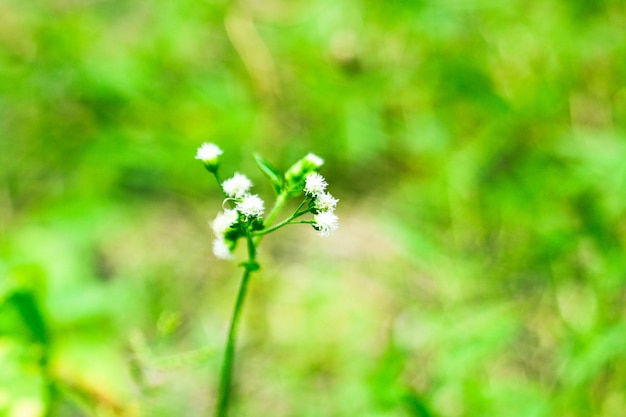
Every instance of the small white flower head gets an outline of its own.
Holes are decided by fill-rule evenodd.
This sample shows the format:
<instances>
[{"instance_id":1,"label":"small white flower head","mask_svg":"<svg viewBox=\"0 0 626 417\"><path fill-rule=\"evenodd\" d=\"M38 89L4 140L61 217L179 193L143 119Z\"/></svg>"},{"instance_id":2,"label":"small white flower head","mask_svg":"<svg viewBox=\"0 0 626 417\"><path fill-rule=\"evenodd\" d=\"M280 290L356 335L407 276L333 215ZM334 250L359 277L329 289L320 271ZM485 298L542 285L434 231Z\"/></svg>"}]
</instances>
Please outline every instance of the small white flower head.
<instances>
[{"instance_id":1,"label":"small white flower head","mask_svg":"<svg viewBox=\"0 0 626 417\"><path fill-rule=\"evenodd\" d=\"M264 209L264 203L262 199L257 195L245 195L236 205L236 209L243 215L248 219L262 216Z\"/></svg>"},{"instance_id":2,"label":"small white flower head","mask_svg":"<svg viewBox=\"0 0 626 417\"><path fill-rule=\"evenodd\" d=\"M252 187L252 183L247 176L244 175L244 174L236 173L232 177L224 181L222 185L224 191L228 196L236 198L240 198L247 194L251 187Z\"/></svg>"},{"instance_id":3,"label":"small white flower head","mask_svg":"<svg viewBox=\"0 0 626 417\"><path fill-rule=\"evenodd\" d=\"M330 193L322 193L316 197L315 202L315 207L318 211L323 212L333 212L339 200L334 198Z\"/></svg>"},{"instance_id":4,"label":"small white flower head","mask_svg":"<svg viewBox=\"0 0 626 417\"><path fill-rule=\"evenodd\" d=\"M220 237L224 235L224 234L231 226L237 222L238 218L238 214L236 210L228 209L223 212L224 213L219 213L216 217L212 223L212 228L216 236Z\"/></svg>"},{"instance_id":5,"label":"small white flower head","mask_svg":"<svg viewBox=\"0 0 626 417\"><path fill-rule=\"evenodd\" d=\"M305 185L304 190L307 195L314 196L318 196L324 193L327 186L328 185L323 176L318 173L314 172L308 174L305 178Z\"/></svg>"},{"instance_id":6,"label":"small white flower head","mask_svg":"<svg viewBox=\"0 0 626 417\"><path fill-rule=\"evenodd\" d=\"M204 164L217 165L218 160L219 156L223 154L223 151L216 145L212 143L203 143L197 150L196 154L195 159L201 160Z\"/></svg>"},{"instance_id":7,"label":"small white flower head","mask_svg":"<svg viewBox=\"0 0 626 417\"><path fill-rule=\"evenodd\" d=\"M314 165L318 168L322 166L324 164L324 160L320 157L312 153L310 153L306 155L304 159Z\"/></svg>"},{"instance_id":8,"label":"small white flower head","mask_svg":"<svg viewBox=\"0 0 626 417\"><path fill-rule=\"evenodd\" d=\"M212 247L214 255L218 258L227 260L234 258L233 254L225 240L222 238L217 238L213 241L213 245Z\"/></svg>"},{"instance_id":9,"label":"small white flower head","mask_svg":"<svg viewBox=\"0 0 626 417\"><path fill-rule=\"evenodd\" d=\"M338 227L338 217L333 213L329 211L325 211L319 213L314 216L314 228L320 232L320 236L325 237L332 235L336 231Z\"/></svg>"}]
</instances>

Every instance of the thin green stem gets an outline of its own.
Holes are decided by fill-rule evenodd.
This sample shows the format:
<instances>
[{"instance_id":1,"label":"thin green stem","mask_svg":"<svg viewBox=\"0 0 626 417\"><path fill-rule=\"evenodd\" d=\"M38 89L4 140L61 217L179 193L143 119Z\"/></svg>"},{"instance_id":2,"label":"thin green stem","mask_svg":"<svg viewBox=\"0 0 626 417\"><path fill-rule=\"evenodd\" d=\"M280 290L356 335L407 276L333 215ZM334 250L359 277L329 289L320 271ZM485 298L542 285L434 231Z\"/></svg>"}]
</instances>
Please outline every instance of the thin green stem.
<instances>
[{"instance_id":1,"label":"thin green stem","mask_svg":"<svg viewBox=\"0 0 626 417\"><path fill-rule=\"evenodd\" d=\"M309 198L305 198L291 216L274 226L253 233L256 238L256 242L257 246L260 240L262 236L269 233L274 231L289 224L293 224L298 222L293 222L292 220L309 212L309 209L301 211L300 210L305 204Z\"/></svg>"},{"instance_id":2,"label":"thin green stem","mask_svg":"<svg viewBox=\"0 0 626 417\"><path fill-rule=\"evenodd\" d=\"M296 212L293 216L293 218L296 218L301 216L312 211L312 209L306 209L308 210L303 210L299 212Z\"/></svg>"},{"instance_id":3,"label":"thin green stem","mask_svg":"<svg viewBox=\"0 0 626 417\"><path fill-rule=\"evenodd\" d=\"M215 413L215 417L226 417L228 412L228 408L232 385L232 378L235 353L237 331L241 312L245 298L248 282L253 271L258 269L255 259L256 253L256 248L249 232L247 235L248 251L248 262L244 263L244 271L234 308L231 320L222 366L220 383L218 397L218 401Z\"/></svg>"},{"instance_id":4,"label":"thin green stem","mask_svg":"<svg viewBox=\"0 0 626 417\"><path fill-rule=\"evenodd\" d=\"M305 197L304 199L297 208L294 213L295 213L293 217L298 217L310 211L308 209L301 212L300 211L301 209L305 204L308 200L308 197Z\"/></svg>"},{"instance_id":5,"label":"thin green stem","mask_svg":"<svg viewBox=\"0 0 626 417\"><path fill-rule=\"evenodd\" d=\"M313 224L314 222L310 220L294 221L292 220L297 216L293 216L289 218L270 228L259 231L254 233L255 236L257 236L257 240L262 236L269 233L274 231L280 228L290 224Z\"/></svg>"},{"instance_id":6,"label":"thin green stem","mask_svg":"<svg viewBox=\"0 0 626 417\"><path fill-rule=\"evenodd\" d=\"M285 192L281 192L278 196L272 209L266 218L264 222L266 226L270 226L275 219L278 214L286 204L289 195ZM255 239L253 243L258 246L263 237L264 233L258 234L260 233L255 233Z\"/></svg>"},{"instance_id":7,"label":"thin green stem","mask_svg":"<svg viewBox=\"0 0 626 417\"><path fill-rule=\"evenodd\" d=\"M248 254L248 267L251 267L256 264L256 247L254 242L253 242L251 230L246 233L247 244Z\"/></svg>"},{"instance_id":8,"label":"thin green stem","mask_svg":"<svg viewBox=\"0 0 626 417\"><path fill-rule=\"evenodd\" d=\"M288 196L286 192L283 192L278 195L275 203L272 209L268 215L265 220L265 224L268 226L272 224L278 214L286 204Z\"/></svg>"},{"instance_id":9,"label":"thin green stem","mask_svg":"<svg viewBox=\"0 0 626 417\"><path fill-rule=\"evenodd\" d=\"M254 233L254 234L257 238L257 242L264 235L268 233L272 232L286 225L290 224L290 221L294 219L291 217L274 226Z\"/></svg>"},{"instance_id":10,"label":"thin green stem","mask_svg":"<svg viewBox=\"0 0 626 417\"><path fill-rule=\"evenodd\" d=\"M217 183L225 198L228 198L228 196L224 190L222 184L221 179L220 181L219 175L216 168L216 170L214 171L212 171Z\"/></svg>"}]
</instances>

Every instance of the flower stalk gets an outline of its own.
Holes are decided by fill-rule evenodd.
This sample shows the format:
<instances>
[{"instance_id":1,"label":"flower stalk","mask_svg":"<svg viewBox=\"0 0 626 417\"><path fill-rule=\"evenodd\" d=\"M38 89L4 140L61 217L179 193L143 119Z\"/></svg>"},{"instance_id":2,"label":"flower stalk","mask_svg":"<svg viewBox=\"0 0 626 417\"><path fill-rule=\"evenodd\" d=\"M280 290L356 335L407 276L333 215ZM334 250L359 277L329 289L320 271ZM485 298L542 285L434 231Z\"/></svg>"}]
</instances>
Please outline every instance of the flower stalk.
<instances>
[{"instance_id":1,"label":"flower stalk","mask_svg":"<svg viewBox=\"0 0 626 417\"><path fill-rule=\"evenodd\" d=\"M215 417L226 417L228 412L229 400L231 396L233 367L234 363L236 347L236 337L242 309L251 275L258 267L255 260L256 249L252 240L248 238L248 258L247 262L242 264L244 269L233 311L229 328L221 371L217 405L215 411Z\"/></svg>"}]
</instances>

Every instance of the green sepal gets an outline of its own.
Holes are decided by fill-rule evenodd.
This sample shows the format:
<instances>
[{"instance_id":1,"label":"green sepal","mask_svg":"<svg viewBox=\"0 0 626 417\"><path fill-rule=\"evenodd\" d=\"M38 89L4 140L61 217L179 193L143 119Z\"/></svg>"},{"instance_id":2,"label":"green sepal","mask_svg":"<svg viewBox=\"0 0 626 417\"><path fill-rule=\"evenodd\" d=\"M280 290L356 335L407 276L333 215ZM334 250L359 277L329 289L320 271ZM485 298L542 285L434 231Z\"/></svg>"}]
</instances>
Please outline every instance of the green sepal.
<instances>
[{"instance_id":1,"label":"green sepal","mask_svg":"<svg viewBox=\"0 0 626 417\"><path fill-rule=\"evenodd\" d=\"M302 194L305 184L305 179L308 174L318 171L321 165L317 164L308 158L309 154L291 166L285 173L285 189L290 197L294 197Z\"/></svg>"},{"instance_id":2,"label":"green sepal","mask_svg":"<svg viewBox=\"0 0 626 417\"><path fill-rule=\"evenodd\" d=\"M266 161L262 157L261 155L255 153L254 156L256 162L259 168L262 172L268 179L271 183L273 187L276 194L280 194L283 188L283 180L280 172Z\"/></svg>"},{"instance_id":3,"label":"green sepal","mask_svg":"<svg viewBox=\"0 0 626 417\"><path fill-rule=\"evenodd\" d=\"M214 174L217 172L219 164L218 165L217 157L215 160L203 162L203 164L206 170L211 173Z\"/></svg>"},{"instance_id":4,"label":"green sepal","mask_svg":"<svg viewBox=\"0 0 626 417\"><path fill-rule=\"evenodd\" d=\"M261 218L255 218L251 223L251 227L252 231L259 231L263 229L264 227L263 219Z\"/></svg>"},{"instance_id":5,"label":"green sepal","mask_svg":"<svg viewBox=\"0 0 626 417\"><path fill-rule=\"evenodd\" d=\"M227 229L224 235L224 238L228 241L232 241L234 242L241 237L245 236L245 232L239 228L230 228L228 229Z\"/></svg>"},{"instance_id":6,"label":"green sepal","mask_svg":"<svg viewBox=\"0 0 626 417\"><path fill-rule=\"evenodd\" d=\"M226 237L226 242L228 246L231 253L234 252L237 247L238 241L238 239L235 239L231 240L227 238Z\"/></svg>"}]
</instances>

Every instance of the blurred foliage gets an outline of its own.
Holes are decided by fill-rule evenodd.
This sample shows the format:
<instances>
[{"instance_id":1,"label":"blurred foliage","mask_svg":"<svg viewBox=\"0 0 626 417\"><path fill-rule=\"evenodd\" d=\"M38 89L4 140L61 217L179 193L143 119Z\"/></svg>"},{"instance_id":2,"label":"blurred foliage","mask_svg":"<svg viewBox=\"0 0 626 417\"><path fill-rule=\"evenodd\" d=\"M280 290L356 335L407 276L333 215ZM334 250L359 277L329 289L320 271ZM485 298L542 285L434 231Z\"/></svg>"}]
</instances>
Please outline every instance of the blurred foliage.
<instances>
[{"instance_id":1,"label":"blurred foliage","mask_svg":"<svg viewBox=\"0 0 626 417\"><path fill-rule=\"evenodd\" d=\"M211 257L209 221L219 210L219 192L193 156L198 145L209 140L222 146L226 171L254 172L253 151L284 169L310 150L326 158L325 174L339 199L340 230L323 242L311 231L296 228L264 242L261 272L252 283L239 350L235 415L413 417L500 416L622 416L626 407L626 62L626 4L619 0L566 0L489 2L483 0L291 1L173 1L3 0L0 7L0 415L12 417L49 416L200 416L212 410L226 328L238 283L236 266ZM257 190L269 198L272 188L256 173Z\"/></svg>"}]
</instances>

